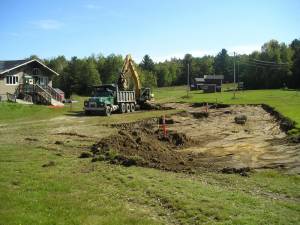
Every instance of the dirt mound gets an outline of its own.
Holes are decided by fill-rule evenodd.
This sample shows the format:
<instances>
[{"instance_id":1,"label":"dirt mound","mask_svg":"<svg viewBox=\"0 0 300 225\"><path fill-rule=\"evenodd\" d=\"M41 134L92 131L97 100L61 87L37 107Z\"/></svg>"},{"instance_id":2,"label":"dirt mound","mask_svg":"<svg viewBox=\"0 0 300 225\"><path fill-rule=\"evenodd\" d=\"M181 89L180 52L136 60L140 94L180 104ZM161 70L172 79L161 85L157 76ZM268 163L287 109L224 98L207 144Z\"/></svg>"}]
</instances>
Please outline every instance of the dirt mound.
<instances>
[{"instance_id":1,"label":"dirt mound","mask_svg":"<svg viewBox=\"0 0 300 225\"><path fill-rule=\"evenodd\" d=\"M108 137L101 140L97 143L93 145L91 151L93 155L92 161L99 161L106 160L114 164L119 164L127 166L136 165L175 171L179 170L181 171L190 170L186 164L187 158L180 154L180 149L195 145L197 143L190 139L184 134L173 131L168 131L166 137L160 129L155 128L156 123L152 120L141 122L118 125L122 127L117 134Z\"/></svg>"},{"instance_id":2,"label":"dirt mound","mask_svg":"<svg viewBox=\"0 0 300 225\"><path fill-rule=\"evenodd\" d=\"M194 142L186 136L186 135L182 133L178 133L174 131L169 131L169 132L166 136L161 132L157 131L156 133L158 138L158 140L166 142L172 146L170 147L176 146L176 147L180 146L184 146L186 147L190 145L190 144Z\"/></svg>"}]
</instances>

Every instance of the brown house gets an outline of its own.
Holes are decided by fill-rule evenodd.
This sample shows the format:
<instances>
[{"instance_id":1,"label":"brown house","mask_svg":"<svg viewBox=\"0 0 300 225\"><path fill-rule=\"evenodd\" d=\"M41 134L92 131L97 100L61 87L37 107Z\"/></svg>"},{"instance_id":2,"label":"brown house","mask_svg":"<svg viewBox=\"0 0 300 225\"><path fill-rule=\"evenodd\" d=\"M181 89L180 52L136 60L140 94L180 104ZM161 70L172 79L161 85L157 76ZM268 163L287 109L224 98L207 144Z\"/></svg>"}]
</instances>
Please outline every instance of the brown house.
<instances>
[{"instance_id":1,"label":"brown house","mask_svg":"<svg viewBox=\"0 0 300 225\"><path fill-rule=\"evenodd\" d=\"M34 103L49 104L57 105L64 100L64 96L62 92L58 89L52 88L52 81L54 76L59 76L59 74L48 67L44 64L38 60L34 59L27 60L22 60L0 61L0 100L7 100L16 101L16 99L20 99Z\"/></svg>"}]
</instances>

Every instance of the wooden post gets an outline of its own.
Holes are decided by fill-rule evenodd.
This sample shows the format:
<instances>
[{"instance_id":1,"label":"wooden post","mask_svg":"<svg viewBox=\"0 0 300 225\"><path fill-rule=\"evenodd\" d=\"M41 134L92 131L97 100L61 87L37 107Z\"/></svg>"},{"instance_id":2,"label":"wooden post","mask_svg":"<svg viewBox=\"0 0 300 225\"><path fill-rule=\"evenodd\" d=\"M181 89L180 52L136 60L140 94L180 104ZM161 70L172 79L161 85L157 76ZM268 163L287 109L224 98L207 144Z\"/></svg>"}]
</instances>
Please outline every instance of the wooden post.
<instances>
[{"instance_id":1,"label":"wooden post","mask_svg":"<svg viewBox=\"0 0 300 225\"><path fill-rule=\"evenodd\" d=\"M70 112L72 112L72 101L71 99L70 106Z\"/></svg>"},{"instance_id":2,"label":"wooden post","mask_svg":"<svg viewBox=\"0 0 300 225\"><path fill-rule=\"evenodd\" d=\"M189 63L187 65L187 97L189 97L190 84L189 80L190 80L189 76L189 72L190 68Z\"/></svg>"},{"instance_id":3,"label":"wooden post","mask_svg":"<svg viewBox=\"0 0 300 225\"><path fill-rule=\"evenodd\" d=\"M163 115L162 125L163 129L164 136L166 139L167 135L167 131L165 119L165 115Z\"/></svg>"}]
</instances>

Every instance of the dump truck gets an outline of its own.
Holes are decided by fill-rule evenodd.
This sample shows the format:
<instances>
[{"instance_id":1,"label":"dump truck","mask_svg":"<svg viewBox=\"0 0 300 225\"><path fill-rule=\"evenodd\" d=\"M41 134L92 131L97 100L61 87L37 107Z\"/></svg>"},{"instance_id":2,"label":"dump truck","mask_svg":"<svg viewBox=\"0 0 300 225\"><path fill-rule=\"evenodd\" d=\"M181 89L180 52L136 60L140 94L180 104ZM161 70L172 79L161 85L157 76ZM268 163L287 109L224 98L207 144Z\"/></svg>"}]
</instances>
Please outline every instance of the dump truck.
<instances>
[{"instance_id":1,"label":"dump truck","mask_svg":"<svg viewBox=\"0 0 300 225\"><path fill-rule=\"evenodd\" d=\"M104 115L109 116L113 112L127 113L135 111L137 106L142 106L144 105L153 98L150 88L142 88L141 85L138 73L135 69L133 61L130 55L127 55L124 62L120 75L116 84L109 84L97 86L94 86L93 89L92 97L84 101L84 108L85 114L89 115L93 112L99 112ZM134 83L134 90L130 90L128 86L128 78L130 75L133 79Z\"/></svg>"}]
</instances>

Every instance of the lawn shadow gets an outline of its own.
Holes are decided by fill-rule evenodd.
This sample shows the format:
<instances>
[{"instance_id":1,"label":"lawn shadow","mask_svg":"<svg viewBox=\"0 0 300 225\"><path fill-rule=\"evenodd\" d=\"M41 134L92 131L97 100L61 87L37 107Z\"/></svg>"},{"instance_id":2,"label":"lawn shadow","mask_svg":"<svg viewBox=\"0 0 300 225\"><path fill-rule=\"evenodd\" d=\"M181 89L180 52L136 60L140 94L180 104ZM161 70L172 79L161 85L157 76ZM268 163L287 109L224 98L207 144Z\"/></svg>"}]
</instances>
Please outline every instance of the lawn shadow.
<instances>
[{"instance_id":1,"label":"lawn shadow","mask_svg":"<svg viewBox=\"0 0 300 225\"><path fill-rule=\"evenodd\" d=\"M293 91L300 92L300 89L281 89L284 91Z\"/></svg>"},{"instance_id":2,"label":"lawn shadow","mask_svg":"<svg viewBox=\"0 0 300 225\"><path fill-rule=\"evenodd\" d=\"M94 117L105 116L99 112L95 112L91 113L88 115L86 115L84 111L69 111L63 115L74 117Z\"/></svg>"},{"instance_id":3,"label":"lawn shadow","mask_svg":"<svg viewBox=\"0 0 300 225\"><path fill-rule=\"evenodd\" d=\"M86 116L84 112L85 111L69 111L67 112L63 115L70 116L75 117L73 116L78 117L82 117Z\"/></svg>"}]
</instances>

